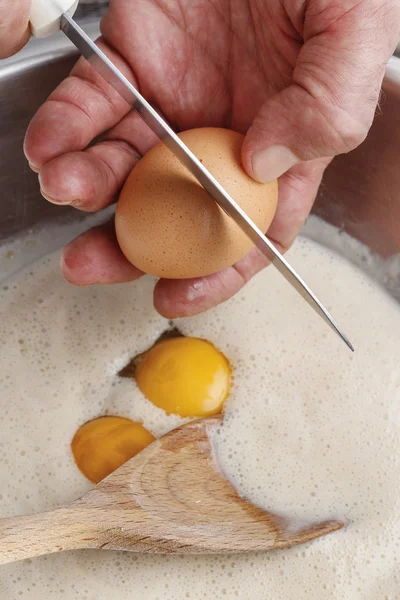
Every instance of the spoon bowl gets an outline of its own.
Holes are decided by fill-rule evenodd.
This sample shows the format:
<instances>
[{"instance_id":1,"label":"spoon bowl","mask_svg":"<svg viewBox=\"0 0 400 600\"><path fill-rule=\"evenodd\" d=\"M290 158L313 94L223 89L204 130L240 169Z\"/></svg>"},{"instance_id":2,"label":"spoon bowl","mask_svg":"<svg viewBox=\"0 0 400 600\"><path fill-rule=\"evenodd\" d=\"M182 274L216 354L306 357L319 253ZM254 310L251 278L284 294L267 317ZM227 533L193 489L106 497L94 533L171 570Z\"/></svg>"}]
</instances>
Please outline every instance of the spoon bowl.
<instances>
[{"instance_id":1,"label":"spoon bowl","mask_svg":"<svg viewBox=\"0 0 400 600\"><path fill-rule=\"evenodd\" d=\"M297 529L287 519L263 510L240 496L219 470L213 454L210 435L220 422L220 417L213 417L192 422L173 431L153 443L118 469L83 497L67 507L44 513L0 520L0 564L67 550L88 549L102 549L165 554L213 554L261 551L285 547L305 542L340 529L344 523L332 520Z\"/></svg>"}]
</instances>

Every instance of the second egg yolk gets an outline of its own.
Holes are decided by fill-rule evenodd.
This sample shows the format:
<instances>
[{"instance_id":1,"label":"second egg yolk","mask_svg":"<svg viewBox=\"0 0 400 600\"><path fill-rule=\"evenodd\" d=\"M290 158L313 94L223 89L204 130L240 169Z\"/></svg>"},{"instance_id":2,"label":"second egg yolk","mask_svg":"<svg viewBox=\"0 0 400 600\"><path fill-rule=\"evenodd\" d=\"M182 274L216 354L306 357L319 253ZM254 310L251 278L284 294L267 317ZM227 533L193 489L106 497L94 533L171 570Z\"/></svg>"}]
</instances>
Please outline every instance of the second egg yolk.
<instances>
[{"instance_id":1,"label":"second egg yolk","mask_svg":"<svg viewBox=\"0 0 400 600\"><path fill-rule=\"evenodd\" d=\"M85 477L94 483L98 483L155 440L154 436L140 424L129 419L115 416L106 416L89 421L79 428L72 441L71 446L76 464Z\"/></svg>"},{"instance_id":2,"label":"second egg yolk","mask_svg":"<svg viewBox=\"0 0 400 600\"><path fill-rule=\"evenodd\" d=\"M229 394L231 378L231 369L228 361L225 356L208 341L196 338L178 337L158 343L145 353L135 368L135 376L138 387L147 398L156 406L163 409L169 414L173 413L185 417L203 417L213 415L221 411L224 402Z\"/></svg>"}]
</instances>

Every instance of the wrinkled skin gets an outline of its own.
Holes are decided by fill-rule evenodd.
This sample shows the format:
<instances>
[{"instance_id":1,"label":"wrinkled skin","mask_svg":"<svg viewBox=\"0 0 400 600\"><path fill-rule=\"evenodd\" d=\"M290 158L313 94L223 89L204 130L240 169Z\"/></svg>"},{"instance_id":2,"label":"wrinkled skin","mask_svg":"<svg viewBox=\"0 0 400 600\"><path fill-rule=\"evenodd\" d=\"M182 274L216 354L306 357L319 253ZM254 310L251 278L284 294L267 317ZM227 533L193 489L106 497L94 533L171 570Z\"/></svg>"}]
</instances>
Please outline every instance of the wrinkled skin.
<instances>
[{"instance_id":1,"label":"wrinkled skin","mask_svg":"<svg viewBox=\"0 0 400 600\"><path fill-rule=\"evenodd\" d=\"M102 47L146 97L151 101L177 131L202 126L228 127L247 134L243 148L243 164L249 175L259 180L268 180L280 175L278 212L267 234L283 252L290 246L311 209L324 169L334 155L351 150L363 140L372 122L386 63L400 36L400 7L397 0L113 0L102 24ZM38 171L43 195L55 204L71 204L83 211L96 211L114 202L128 174L138 160L156 141L146 127L109 86L82 59L32 120L26 137L25 151L32 168ZM200 312L230 297L267 263L257 251L252 251L246 258L224 271L206 278L180 281L161 280L155 285L155 308L168 317L186 316ZM116 242L114 229L112 223L85 233L68 245L63 254L62 267L65 277L76 285L122 282L136 279L142 274L124 258ZM0 45L3 55L18 48L26 39L26 8L30 3L19 0L20 16L19 40ZM95 145L88 146L96 136L102 136Z\"/></svg>"}]
</instances>

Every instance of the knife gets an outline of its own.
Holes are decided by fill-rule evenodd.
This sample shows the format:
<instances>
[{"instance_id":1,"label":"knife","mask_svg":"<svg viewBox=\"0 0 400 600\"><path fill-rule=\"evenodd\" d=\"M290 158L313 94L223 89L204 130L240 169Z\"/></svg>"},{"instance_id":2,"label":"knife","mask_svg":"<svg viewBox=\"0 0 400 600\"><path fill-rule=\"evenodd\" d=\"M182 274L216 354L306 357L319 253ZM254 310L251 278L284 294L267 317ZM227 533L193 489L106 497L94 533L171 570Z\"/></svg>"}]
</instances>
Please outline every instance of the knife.
<instances>
[{"instance_id":1,"label":"knife","mask_svg":"<svg viewBox=\"0 0 400 600\"><path fill-rule=\"evenodd\" d=\"M352 344L328 311L283 256L197 158L153 108L72 18L80 0L32 0L30 22L33 35L40 38L51 36L61 29L85 58L95 69L125 100L134 109L157 136L171 151L214 199L222 210L233 219L240 228L327 324L336 332L352 351L354 351Z\"/></svg>"}]
</instances>

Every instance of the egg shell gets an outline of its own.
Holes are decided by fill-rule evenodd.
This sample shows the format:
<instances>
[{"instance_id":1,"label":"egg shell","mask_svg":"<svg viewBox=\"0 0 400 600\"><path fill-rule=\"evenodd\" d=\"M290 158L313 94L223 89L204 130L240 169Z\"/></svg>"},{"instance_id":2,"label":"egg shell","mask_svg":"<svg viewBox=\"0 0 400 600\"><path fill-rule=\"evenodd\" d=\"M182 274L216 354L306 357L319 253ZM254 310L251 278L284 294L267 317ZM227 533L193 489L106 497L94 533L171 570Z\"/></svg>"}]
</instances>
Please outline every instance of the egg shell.
<instances>
[{"instance_id":1,"label":"egg shell","mask_svg":"<svg viewBox=\"0 0 400 600\"><path fill-rule=\"evenodd\" d=\"M116 233L120 247L129 261L144 272L163 278L176 279L190 278L209 275L234 264L249 252L253 244L230 217L223 212L212 198L164 144L160 143L149 151L139 162L129 176L120 195L116 212ZM230 130L215 128L199 128L178 134L182 140L263 232L267 231L276 211L278 192L277 181L261 185L246 174L241 164L241 149L244 136Z\"/></svg>"}]
</instances>

